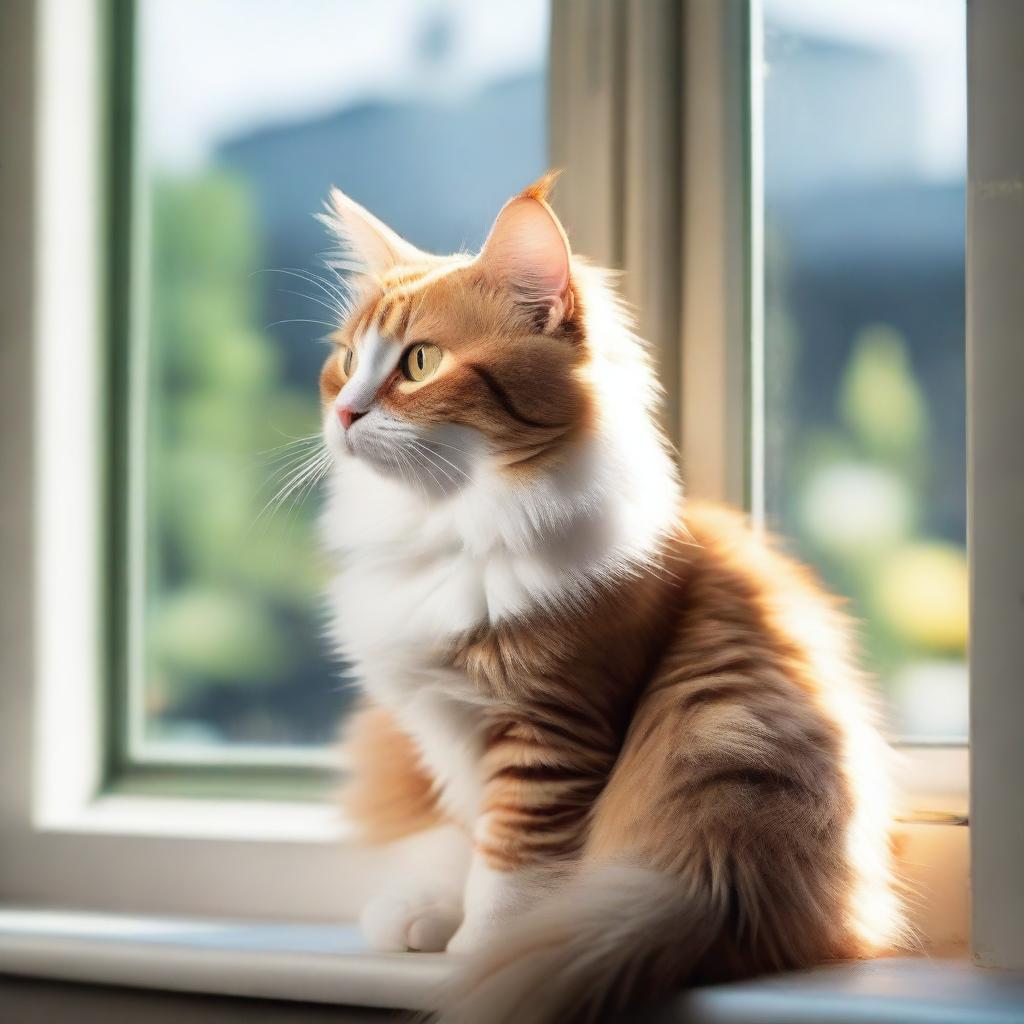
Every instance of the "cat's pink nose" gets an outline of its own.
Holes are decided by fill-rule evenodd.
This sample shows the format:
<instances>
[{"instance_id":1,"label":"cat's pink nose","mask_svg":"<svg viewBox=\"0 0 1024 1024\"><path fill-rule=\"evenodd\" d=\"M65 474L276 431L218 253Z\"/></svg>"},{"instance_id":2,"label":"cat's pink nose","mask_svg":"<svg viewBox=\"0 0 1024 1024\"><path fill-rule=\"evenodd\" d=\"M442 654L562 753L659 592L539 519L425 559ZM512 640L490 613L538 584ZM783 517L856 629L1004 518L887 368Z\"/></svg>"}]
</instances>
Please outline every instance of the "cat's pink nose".
<instances>
[{"instance_id":1,"label":"cat's pink nose","mask_svg":"<svg viewBox=\"0 0 1024 1024\"><path fill-rule=\"evenodd\" d=\"M355 421L362 417L364 413L353 409L348 406L339 406L337 409L337 415L344 429L348 430Z\"/></svg>"}]
</instances>

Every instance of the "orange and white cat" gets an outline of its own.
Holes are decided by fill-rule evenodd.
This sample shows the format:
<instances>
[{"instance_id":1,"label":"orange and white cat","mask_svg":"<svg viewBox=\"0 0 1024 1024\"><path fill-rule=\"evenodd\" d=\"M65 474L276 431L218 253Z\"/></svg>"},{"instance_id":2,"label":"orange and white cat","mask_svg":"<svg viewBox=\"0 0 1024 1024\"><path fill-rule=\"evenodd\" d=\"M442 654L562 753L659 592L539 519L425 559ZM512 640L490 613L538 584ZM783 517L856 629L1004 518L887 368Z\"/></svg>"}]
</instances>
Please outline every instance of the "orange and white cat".
<instances>
[{"instance_id":1,"label":"orange and white cat","mask_svg":"<svg viewBox=\"0 0 1024 1024\"><path fill-rule=\"evenodd\" d=\"M845 623L811 578L726 510L683 504L676 464L654 419L658 391L647 354L603 273L574 256L547 199L546 178L504 206L479 256L422 253L337 190L323 219L347 252L351 307L321 374L323 430L334 461L323 524L339 569L331 590L336 644L360 681L366 704L350 722L347 810L372 844L402 840L414 853L407 872L369 900L361 921L369 943L379 950L447 950L466 955L459 980L444 998L443 1020L493 1024L590 1020L682 985L874 953L892 944L902 924L891 874L885 746L875 730L861 680L849 657Z\"/></svg>"}]
</instances>

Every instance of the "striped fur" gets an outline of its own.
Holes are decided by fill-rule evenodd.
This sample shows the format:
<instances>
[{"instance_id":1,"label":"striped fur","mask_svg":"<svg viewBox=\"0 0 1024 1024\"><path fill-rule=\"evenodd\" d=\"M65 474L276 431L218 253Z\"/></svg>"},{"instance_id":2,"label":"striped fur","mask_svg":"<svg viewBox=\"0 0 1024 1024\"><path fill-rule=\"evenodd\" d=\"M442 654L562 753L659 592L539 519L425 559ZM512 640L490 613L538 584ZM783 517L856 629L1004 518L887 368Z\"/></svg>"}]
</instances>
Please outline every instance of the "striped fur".
<instances>
[{"instance_id":1,"label":"striped fur","mask_svg":"<svg viewBox=\"0 0 1024 1024\"><path fill-rule=\"evenodd\" d=\"M354 312L339 328L321 379L325 435L337 458L324 528L340 569L332 593L338 650L354 665L370 703L350 724L353 771L346 806L371 842L387 842L448 823L464 830L474 850L464 892L464 921L447 948L469 955L459 981L442 999L445 1021L588 1021L679 985L874 953L897 941L902 925L890 864L886 757L840 613L809 575L727 510L682 503L672 458L655 424L656 388L646 354L601 272L572 257L541 182L505 207L480 257L431 258L394 238L366 239L377 223L352 203L336 199L330 225L360 263ZM432 921L435 900L398 890L378 896L376 919L401 920L385 948L434 948L452 932L452 902ZM402 376L401 353L418 340L440 345L444 357L434 377L415 382ZM355 401L364 415L346 431L338 425L337 408ZM354 349L351 380L343 373L346 350Z\"/></svg>"}]
</instances>

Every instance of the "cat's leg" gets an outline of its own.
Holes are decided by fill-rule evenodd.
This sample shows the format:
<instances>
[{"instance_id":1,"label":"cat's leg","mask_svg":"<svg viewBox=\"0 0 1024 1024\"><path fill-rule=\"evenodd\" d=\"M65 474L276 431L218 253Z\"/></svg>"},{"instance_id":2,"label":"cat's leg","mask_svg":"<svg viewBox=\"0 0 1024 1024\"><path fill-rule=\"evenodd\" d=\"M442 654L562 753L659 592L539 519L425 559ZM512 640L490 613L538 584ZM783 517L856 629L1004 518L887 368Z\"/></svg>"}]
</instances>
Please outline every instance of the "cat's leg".
<instances>
[{"instance_id":1,"label":"cat's leg","mask_svg":"<svg viewBox=\"0 0 1024 1024\"><path fill-rule=\"evenodd\" d=\"M482 810L475 829L472 859L465 891L465 920L447 948L453 953L473 952L491 936L497 937L510 922L556 890L573 871L584 837L584 821L603 781L601 760L576 755L563 743L552 742L542 727L521 722L491 734L483 760L483 789Z\"/></svg>"},{"instance_id":2,"label":"cat's leg","mask_svg":"<svg viewBox=\"0 0 1024 1024\"><path fill-rule=\"evenodd\" d=\"M447 820L437 804L435 787L411 739L396 724L389 712L373 705L353 714L346 729L345 749L350 770L349 782L342 794L343 811L365 842L381 848L381 855L394 865L394 880L370 895L359 920L370 947L383 951L442 951L462 920L462 898L470 840L465 829Z\"/></svg>"},{"instance_id":3,"label":"cat's leg","mask_svg":"<svg viewBox=\"0 0 1024 1024\"><path fill-rule=\"evenodd\" d=\"M386 952L418 951L439 952L444 950L463 920L462 895L468 849L468 838L463 830L452 824L416 833L392 844L392 848L382 853L394 867L391 882L371 895L360 914L360 927L369 946L374 950Z\"/></svg>"}]
</instances>

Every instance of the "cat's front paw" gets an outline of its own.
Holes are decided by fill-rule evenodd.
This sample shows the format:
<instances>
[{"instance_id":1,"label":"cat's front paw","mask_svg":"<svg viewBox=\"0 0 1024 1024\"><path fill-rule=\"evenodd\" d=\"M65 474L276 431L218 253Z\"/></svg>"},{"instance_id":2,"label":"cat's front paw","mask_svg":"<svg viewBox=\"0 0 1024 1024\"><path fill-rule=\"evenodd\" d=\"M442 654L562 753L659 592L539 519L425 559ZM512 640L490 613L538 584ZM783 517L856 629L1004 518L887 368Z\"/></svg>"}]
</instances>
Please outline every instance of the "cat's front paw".
<instances>
[{"instance_id":1,"label":"cat's front paw","mask_svg":"<svg viewBox=\"0 0 1024 1024\"><path fill-rule=\"evenodd\" d=\"M463 916L462 909L458 902L447 895L424 890L401 892L374 897L366 906L361 914L360 925L369 946L374 950L384 952L406 951L439 952L444 950L460 925Z\"/></svg>"},{"instance_id":2,"label":"cat's front paw","mask_svg":"<svg viewBox=\"0 0 1024 1024\"><path fill-rule=\"evenodd\" d=\"M477 952L486 941L489 936L496 930L498 923L478 919L466 918L447 944L446 951L450 953L461 954L469 954Z\"/></svg>"}]
</instances>

